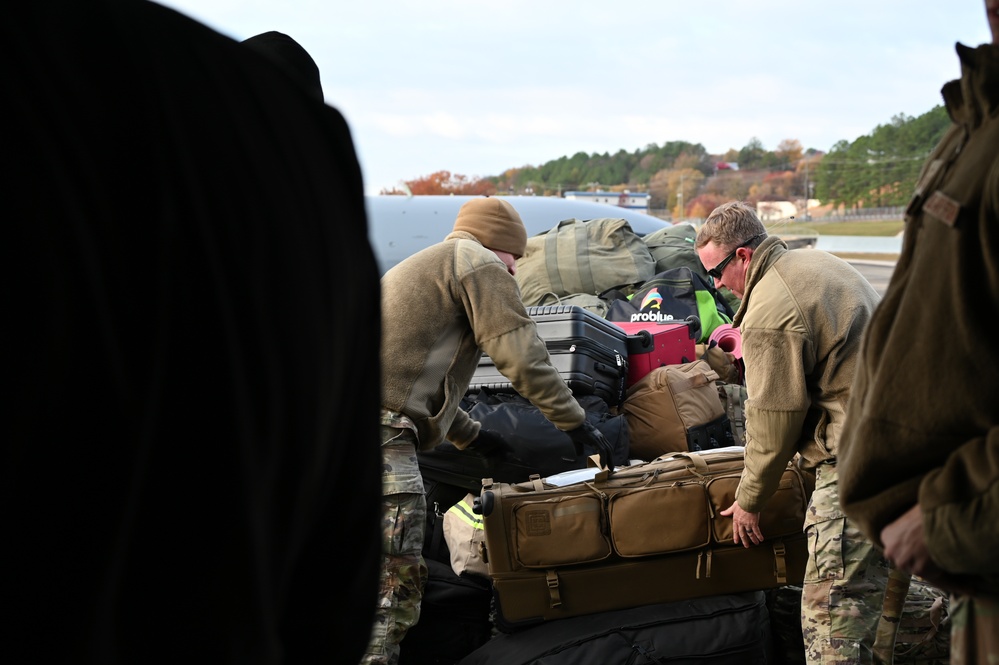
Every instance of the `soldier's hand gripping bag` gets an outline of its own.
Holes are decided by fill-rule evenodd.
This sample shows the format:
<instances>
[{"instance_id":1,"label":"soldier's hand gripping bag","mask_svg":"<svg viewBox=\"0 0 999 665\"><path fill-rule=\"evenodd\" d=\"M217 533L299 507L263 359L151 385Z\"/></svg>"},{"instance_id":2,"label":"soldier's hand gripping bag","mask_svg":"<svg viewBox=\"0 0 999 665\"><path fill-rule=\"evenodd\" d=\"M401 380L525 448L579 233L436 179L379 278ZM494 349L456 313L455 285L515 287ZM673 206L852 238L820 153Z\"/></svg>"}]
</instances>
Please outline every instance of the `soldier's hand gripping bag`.
<instances>
[{"instance_id":1,"label":"soldier's hand gripping bag","mask_svg":"<svg viewBox=\"0 0 999 665\"><path fill-rule=\"evenodd\" d=\"M432 450L417 453L423 477L443 482L478 493L481 488L481 480L488 477L501 482L525 482L533 473L545 476L587 467L588 457L600 451L586 448L578 456L570 436L558 429L528 400L516 394L493 393L485 388L467 395L462 402L462 408L485 429L500 434L509 447L503 459L491 460L470 450L459 450L447 442ZM605 401L595 396L580 396L576 398L584 409L587 421L602 433L613 447L612 460L616 466L627 464L629 451L629 437L625 416L613 414Z\"/></svg>"}]
</instances>

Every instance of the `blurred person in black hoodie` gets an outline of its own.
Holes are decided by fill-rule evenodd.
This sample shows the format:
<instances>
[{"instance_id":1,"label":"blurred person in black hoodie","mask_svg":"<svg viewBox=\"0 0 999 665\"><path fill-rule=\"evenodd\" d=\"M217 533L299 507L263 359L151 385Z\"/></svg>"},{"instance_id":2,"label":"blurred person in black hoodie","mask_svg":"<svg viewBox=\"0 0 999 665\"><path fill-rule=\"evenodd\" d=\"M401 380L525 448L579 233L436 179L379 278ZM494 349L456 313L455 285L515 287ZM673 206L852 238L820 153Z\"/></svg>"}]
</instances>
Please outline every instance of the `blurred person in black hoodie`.
<instances>
[{"instance_id":1,"label":"blurred person in black hoodie","mask_svg":"<svg viewBox=\"0 0 999 665\"><path fill-rule=\"evenodd\" d=\"M111 663L208 661L220 663L357 662L367 642L376 599L380 558L379 377L379 279L367 233L361 177L349 130L342 116L274 62L173 11L141 0L37 0L6 7L0 42L5 101L3 203L8 210L3 311L9 332L4 351L5 399L0 489L4 559L2 652L7 662Z\"/></svg>"},{"instance_id":2,"label":"blurred person in black hoodie","mask_svg":"<svg viewBox=\"0 0 999 665\"><path fill-rule=\"evenodd\" d=\"M297 79L299 85L320 102L324 102L324 94L322 89L320 71L312 57L299 43L289 36L283 33L275 31L270 31L247 38L240 43L245 47L270 59L281 67L293 78Z\"/></svg>"}]
</instances>

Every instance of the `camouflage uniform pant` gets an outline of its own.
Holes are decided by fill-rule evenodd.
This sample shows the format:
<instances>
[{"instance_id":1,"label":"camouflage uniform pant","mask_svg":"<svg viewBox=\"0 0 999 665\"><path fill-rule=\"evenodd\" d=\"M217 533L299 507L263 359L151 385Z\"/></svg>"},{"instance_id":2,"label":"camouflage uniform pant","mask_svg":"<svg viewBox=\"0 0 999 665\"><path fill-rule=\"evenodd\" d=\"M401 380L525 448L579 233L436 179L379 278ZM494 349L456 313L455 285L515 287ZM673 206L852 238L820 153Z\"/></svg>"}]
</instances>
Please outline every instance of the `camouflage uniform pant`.
<instances>
[{"instance_id":1,"label":"camouflage uniform pant","mask_svg":"<svg viewBox=\"0 0 999 665\"><path fill-rule=\"evenodd\" d=\"M951 665L999 665L999 599L993 598L961 596L952 596L950 605L952 626L951 630L950 659Z\"/></svg>"},{"instance_id":2,"label":"camouflage uniform pant","mask_svg":"<svg viewBox=\"0 0 999 665\"><path fill-rule=\"evenodd\" d=\"M869 664L874 662L872 651L881 614L889 572L889 564L871 542L866 539L854 523L846 518L839 505L836 465L824 464L817 469L816 486L807 511L805 526L809 557L803 583L801 619L807 662L811 664Z\"/></svg>"},{"instance_id":3,"label":"camouflage uniform pant","mask_svg":"<svg viewBox=\"0 0 999 665\"><path fill-rule=\"evenodd\" d=\"M419 619L421 598L427 575L427 568L421 554L426 524L426 500L416 455L416 437L412 431L382 425L383 497L383 560L379 598L370 643L361 663L365 665L396 665L399 661L401 643L406 633Z\"/></svg>"}]
</instances>

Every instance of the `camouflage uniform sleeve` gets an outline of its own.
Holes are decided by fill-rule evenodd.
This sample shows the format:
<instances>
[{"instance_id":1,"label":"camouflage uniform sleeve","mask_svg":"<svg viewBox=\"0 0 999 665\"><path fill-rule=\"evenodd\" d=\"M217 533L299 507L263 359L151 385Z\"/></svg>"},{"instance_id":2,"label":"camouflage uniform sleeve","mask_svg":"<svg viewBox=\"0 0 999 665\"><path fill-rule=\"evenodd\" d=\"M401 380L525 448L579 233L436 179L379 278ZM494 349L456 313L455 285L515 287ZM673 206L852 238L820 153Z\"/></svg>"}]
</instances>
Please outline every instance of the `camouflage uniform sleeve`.
<instances>
[{"instance_id":1,"label":"camouflage uniform sleeve","mask_svg":"<svg viewBox=\"0 0 999 665\"><path fill-rule=\"evenodd\" d=\"M380 423L381 425L399 429L408 429L417 432L417 427L414 421L406 415L396 411L383 408L381 410Z\"/></svg>"}]
</instances>

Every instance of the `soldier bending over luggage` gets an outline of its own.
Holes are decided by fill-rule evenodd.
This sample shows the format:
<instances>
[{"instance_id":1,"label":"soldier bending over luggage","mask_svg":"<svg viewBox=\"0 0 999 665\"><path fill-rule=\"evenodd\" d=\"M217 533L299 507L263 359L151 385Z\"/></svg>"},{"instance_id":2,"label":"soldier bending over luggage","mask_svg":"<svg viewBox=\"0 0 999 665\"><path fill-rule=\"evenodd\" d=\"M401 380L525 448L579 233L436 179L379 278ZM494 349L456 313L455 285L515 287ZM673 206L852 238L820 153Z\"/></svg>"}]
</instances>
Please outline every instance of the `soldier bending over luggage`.
<instances>
[{"instance_id":1,"label":"soldier bending over luggage","mask_svg":"<svg viewBox=\"0 0 999 665\"><path fill-rule=\"evenodd\" d=\"M753 209L738 201L717 207L704 223L696 242L697 253L718 287L726 286L743 300L733 322L741 330L747 392L745 466L733 505L721 513L733 517L734 542L748 547L760 543L766 535L760 531L759 514L777 488L782 473L797 452L805 466L815 469L816 487L807 510L805 524L809 553L803 586L802 625L808 663L870 663L889 571L887 562L853 522L846 518L839 507L836 454L862 333L879 299L865 278L849 264L825 252L807 249L789 251L782 240L769 236Z\"/></svg>"},{"instance_id":2,"label":"soldier bending over luggage","mask_svg":"<svg viewBox=\"0 0 999 665\"><path fill-rule=\"evenodd\" d=\"M515 277L516 261L525 251L527 233L518 213L507 201L495 197L469 200L459 211L453 230L442 242L416 253L388 271L381 280L382 304L382 439L384 522L384 554L381 595L365 664L397 664L400 645L408 629L418 621L426 568L421 553L425 530L426 500L415 451L432 449L446 440L460 449L475 449L488 456L502 455L506 445L499 434L484 430L459 407L482 353L487 353L515 390L538 407L555 426L568 433L579 451L585 446L598 449L603 466L611 464L609 442L585 418L584 411L550 361L547 350L523 304Z\"/></svg>"}]
</instances>

